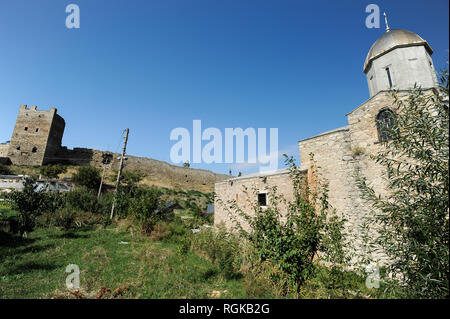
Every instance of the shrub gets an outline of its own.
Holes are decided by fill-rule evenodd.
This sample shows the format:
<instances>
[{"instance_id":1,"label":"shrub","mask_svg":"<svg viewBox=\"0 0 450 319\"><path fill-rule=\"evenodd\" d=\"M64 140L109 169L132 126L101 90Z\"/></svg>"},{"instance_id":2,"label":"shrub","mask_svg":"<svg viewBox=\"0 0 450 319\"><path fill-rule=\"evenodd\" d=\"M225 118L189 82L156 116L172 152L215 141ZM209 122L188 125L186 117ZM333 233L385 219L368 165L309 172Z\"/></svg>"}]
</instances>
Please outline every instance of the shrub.
<instances>
[{"instance_id":1,"label":"shrub","mask_svg":"<svg viewBox=\"0 0 450 319\"><path fill-rule=\"evenodd\" d=\"M292 158L286 158L286 162L290 167L290 178L293 184L294 201L288 202L283 197L278 195L276 187L268 189L271 205L263 209L258 203L249 203L254 212L249 213L239 208L234 200L225 204L218 201L229 213L235 223L235 227L242 239L250 244L260 263L268 262L274 265L288 277L291 287L295 287L298 297L302 285L313 276L316 266L314 259L318 254L319 250L324 244L324 233L327 229L327 215L330 209L328 202L328 190L324 182L320 180L318 171L314 169L313 173L317 178L317 184L314 190L310 190L304 179L303 174ZM257 198L258 189L252 189L253 194L247 198ZM283 215L279 204L284 204L288 207ZM238 220L240 216L248 227ZM247 194L250 190L244 190Z\"/></svg>"},{"instance_id":2,"label":"shrub","mask_svg":"<svg viewBox=\"0 0 450 319\"><path fill-rule=\"evenodd\" d=\"M426 96L421 89L415 88L405 101L400 100L394 91L398 112L394 125L389 131L391 139L384 143L384 148L371 159L383 167L387 177L388 195L379 195L367 183L366 179L359 174L358 185L362 192L362 197L368 201L373 209L372 220L380 225L379 236L375 242L381 246L392 261L387 268L391 278L387 280L391 283L403 287L406 297L421 298L449 298L449 137L448 73L444 73L443 78L444 82L439 95L436 91Z\"/></svg>"},{"instance_id":3,"label":"shrub","mask_svg":"<svg viewBox=\"0 0 450 319\"><path fill-rule=\"evenodd\" d=\"M91 190L85 187L78 187L68 192L64 193L63 198L64 203L64 207L68 207L76 210L89 212L96 213L100 212L100 206L97 200L97 198Z\"/></svg>"},{"instance_id":4,"label":"shrub","mask_svg":"<svg viewBox=\"0 0 450 319\"><path fill-rule=\"evenodd\" d=\"M13 209L19 212L19 234L23 236L34 229L36 216L40 215L45 209L46 203L45 198L45 194L43 190L38 190L35 178L26 177L23 182L24 187L22 191L17 191L15 190L8 194L8 199L11 201Z\"/></svg>"},{"instance_id":5,"label":"shrub","mask_svg":"<svg viewBox=\"0 0 450 319\"><path fill-rule=\"evenodd\" d=\"M136 193L134 197L130 201L129 206L129 210L131 214L136 220L140 225L143 233L150 234L156 222L161 218L155 214L155 211L160 208L163 204L161 200L161 191L156 188L149 188L139 188Z\"/></svg>"},{"instance_id":6,"label":"shrub","mask_svg":"<svg viewBox=\"0 0 450 319\"><path fill-rule=\"evenodd\" d=\"M89 189L94 190L98 190L101 180L100 171L96 168L92 166L81 166L76 173L74 173L72 177L74 182L76 182L78 185L83 186Z\"/></svg>"},{"instance_id":7,"label":"shrub","mask_svg":"<svg viewBox=\"0 0 450 319\"><path fill-rule=\"evenodd\" d=\"M221 274L227 279L236 278L239 274L240 263L241 261L239 240L222 228L217 229L219 230L207 229L203 229L198 233L193 236L192 245L194 250L208 258L213 264L217 266Z\"/></svg>"},{"instance_id":8,"label":"shrub","mask_svg":"<svg viewBox=\"0 0 450 319\"><path fill-rule=\"evenodd\" d=\"M56 164L54 165L45 165L40 167L40 174L48 178L49 178L53 179L58 178L59 174L61 174L67 172L67 167L60 164Z\"/></svg>"},{"instance_id":9,"label":"shrub","mask_svg":"<svg viewBox=\"0 0 450 319\"><path fill-rule=\"evenodd\" d=\"M75 212L71 209L66 207L60 210L56 211L52 217L52 222L51 222L53 226L57 226L61 227L65 230L69 230L69 229L74 227L75 225Z\"/></svg>"}]
</instances>

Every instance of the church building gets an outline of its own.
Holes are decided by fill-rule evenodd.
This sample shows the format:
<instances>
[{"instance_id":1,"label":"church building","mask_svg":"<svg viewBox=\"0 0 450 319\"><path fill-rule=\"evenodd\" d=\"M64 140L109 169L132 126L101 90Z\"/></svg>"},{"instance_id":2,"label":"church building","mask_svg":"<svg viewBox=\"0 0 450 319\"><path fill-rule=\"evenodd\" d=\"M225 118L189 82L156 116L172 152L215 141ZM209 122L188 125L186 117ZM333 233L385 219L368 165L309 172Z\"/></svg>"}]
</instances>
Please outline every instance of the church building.
<instances>
[{"instance_id":1,"label":"church building","mask_svg":"<svg viewBox=\"0 0 450 319\"><path fill-rule=\"evenodd\" d=\"M364 62L363 71L367 78L370 98L347 114L348 125L299 141L301 169L310 185L314 179L310 154L314 154L314 165L320 168L321 177L329 183L329 204L348 221L345 226L357 250L362 245L361 228L364 219L371 211L367 204L360 197L360 192L356 184L355 171L359 171L362 176L366 177L369 184L379 193L385 192L386 183L383 176L383 169L370 158L370 154L376 154L382 146L382 142L390 138L386 128L388 128L397 112L391 90L397 90L400 98L406 97L414 85L420 86L425 92L430 92L439 86L431 56L433 51L429 44L417 34L407 30L391 29L387 26L386 31L371 47ZM278 193L285 196L288 200L292 199L292 187L287 168L282 170L243 176L216 183L215 190L217 198L215 208L215 225L223 223L230 228L232 224L229 203L235 201L239 208L250 213L252 203L259 202L260 206L270 205L270 192L275 185ZM382 251L375 251L373 258L380 260L384 255ZM255 188L256 192L243 190Z\"/></svg>"}]
</instances>

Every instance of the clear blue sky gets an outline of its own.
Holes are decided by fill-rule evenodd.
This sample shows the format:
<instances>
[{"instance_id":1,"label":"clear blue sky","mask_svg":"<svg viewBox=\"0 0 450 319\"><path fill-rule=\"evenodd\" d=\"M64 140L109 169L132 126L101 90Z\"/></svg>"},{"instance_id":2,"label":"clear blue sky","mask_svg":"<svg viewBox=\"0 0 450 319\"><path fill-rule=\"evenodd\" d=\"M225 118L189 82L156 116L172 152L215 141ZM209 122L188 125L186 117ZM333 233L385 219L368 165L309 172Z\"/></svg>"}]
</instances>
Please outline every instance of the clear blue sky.
<instances>
[{"instance_id":1,"label":"clear blue sky","mask_svg":"<svg viewBox=\"0 0 450 319\"><path fill-rule=\"evenodd\" d=\"M192 120L201 119L203 127L216 127L223 131L227 127L279 127L279 149L298 157L297 141L346 124L346 114L368 98L367 84L362 70L365 57L371 45L384 31L383 21L380 29L367 29L365 8L368 3L377 3L382 12L387 10L391 27L414 31L427 40L435 52L433 58L437 68L445 67L448 55L449 23L449 0L344 1L226 0L109 0L0 0L0 142L10 140L20 104L37 105L40 110L55 106L67 122L62 145L120 151L121 133L126 127L130 127L129 154L170 161L170 150L174 142L169 140L170 131L178 126L192 130ZM79 4L81 14L81 29L67 29L65 7L71 3ZM192 166L227 173L230 165L196 164Z\"/></svg>"}]
</instances>

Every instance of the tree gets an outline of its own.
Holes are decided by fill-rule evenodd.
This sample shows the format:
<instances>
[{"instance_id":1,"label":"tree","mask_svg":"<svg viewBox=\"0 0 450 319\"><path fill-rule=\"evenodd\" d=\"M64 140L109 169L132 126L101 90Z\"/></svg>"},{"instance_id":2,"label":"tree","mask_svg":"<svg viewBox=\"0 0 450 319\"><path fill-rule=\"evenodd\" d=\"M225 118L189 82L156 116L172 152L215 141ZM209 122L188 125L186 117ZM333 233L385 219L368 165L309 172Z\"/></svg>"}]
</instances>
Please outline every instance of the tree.
<instances>
[{"instance_id":1,"label":"tree","mask_svg":"<svg viewBox=\"0 0 450 319\"><path fill-rule=\"evenodd\" d=\"M282 196L278 195L275 187L268 189L268 193L270 198L268 206L263 208L257 203L249 203L252 208L252 212L248 213L237 206L236 202L223 203L219 202L228 212L235 224L236 229L242 238L250 243L261 262L269 261L286 274L292 287L296 288L297 296L302 286L314 273L316 266L314 260L321 249L326 256L326 260L332 263L339 263L335 271L342 271L348 259L344 256L345 236L342 232L343 222L337 215L330 215L331 219L327 220L327 215L331 208L328 202L328 189L322 180L318 179L315 189L310 189L301 170L295 163L293 159L286 156L286 163L290 168L290 179L293 185L294 200L288 203ZM249 195L248 198L255 198L258 193L257 189L253 189L253 194L248 194L249 189L243 191ZM286 204L287 208L285 212L281 208L280 204ZM239 220L240 217L249 227L245 227ZM313 173L319 177L317 170ZM327 230L332 232L326 235Z\"/></svg>"},{"instance_id":2,"label":"tree","mask_svg":"<svg viewBox=\"0 0 450 319\"><path fill-rule=\"evenodd\" d=\"M377 154L372 157L374 161L382 166L386 172L388 193L384 196L378 195L362 175L358 175L358 185L362 192L362 197L368 201L373 209L373 219L380 227L379 234L376 243L383 247L391 262L387 269L393 279L388 281L401 287L406 297L421 298L449 298L449 137L448 73L443 73L442 87L431 94L425 94L421 89L416 87L406 100L401 100L394 91L393 95L399 110L394 125L390 131L391 140L384 142L384 148Z\"/></svg>"},{"instance_id":3,"label":"tree","mask_svg":"<svg viewBox=\"0 0 450 319\"><path fill-rule=\"evenodd\" d=\"M87 187L89 189L93 190L97 190L100 184L101 178L100 173L98 169L92 166L81 166L76 173L74 173L72 177L74 182L76 182L78 185Z\"/></svg>"},{"instance_id":4,"label":"tree","mask_svg":"<svg viewBox=\"0 0 450 319\"><path fill-rule=\"evenodd\" d=\"M183 163L183 167L188 168L190 168L190 162L189 161L185 161L187 162Z\"/></svg>"},{"instance_id":5,"label":"tree","mask_svg":"<svg viewBox=\"0 0 450 319\"><path fill-rule=\"evenodd\" d=\"M43 212L46 203L45 198L45 194L43 190L38 190L35 178L26 177L23 182L24 187L22 191L15 190L8 194L8 199L11 201L13 209L19 212L19 233L21 237L26 235L26 233L32 231L35 225L35 218Z\"/></svg>"},{"instance_id":6,"label":"tree","mask_svg":"<svg viewBox=\"0 0 450 319\"><path fill-rule=\"evenodd\" d=\"M66 173L67 171L67 167L60 164L56 164L54 165L45 165L40 167L40 174L46 177L51 179L55 179L58 178L59 174Z\"/></svg>"}]
</instances>

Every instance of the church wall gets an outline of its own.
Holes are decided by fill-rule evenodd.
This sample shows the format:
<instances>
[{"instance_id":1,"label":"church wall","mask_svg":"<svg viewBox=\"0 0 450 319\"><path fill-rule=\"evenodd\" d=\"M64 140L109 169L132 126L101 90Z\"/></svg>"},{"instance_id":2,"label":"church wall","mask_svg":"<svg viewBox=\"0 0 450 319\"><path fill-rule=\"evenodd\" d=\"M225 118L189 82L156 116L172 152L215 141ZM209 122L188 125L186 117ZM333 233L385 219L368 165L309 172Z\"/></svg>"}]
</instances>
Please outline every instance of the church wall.
<instances>
[{"instance_id":1,"label":"church wall","mask_svg":"<svg viewBox=\"0 0 450 319\"><path fill-rule=\"evenodd\" d=\"M215 226L222 224L231 229L233 225L233 221L228 212L235 212L231 207L234 200L238 207L248 214L253 214L255 210L251 207L257 203L257 193L267 193L267 197L268 205L271 205L271 196L273 187L277 187L276 195L281 195L288 201L293 201L293 186L287 170L282 170L282 173L274 175L252 177L248 178L238 178L215 183L215 191L216 195L215 204L214 222ZM281 204L279 207L282 213L287 213L287 205ZM234 214L234 216L243 226L245 224L242 218ZM247 194L244 190L247 189Z\"/></svg>"},{"instance_id":2,"label":"church wall","mask_svg":"<svg viewBox=\"0 0 450 319\"><path fill-rule=\"evenodd\" d=\"M308 139L299 142L300 158L302 168L309 169L311 174L311 165L313 164L310 159L310 153L314 153L314 164L316 169L323 179L325 179L329 185L329 197L330 203L337 211L341 213L346 211L347 204L350 190L351 180L350 178L352 169L348 162L353 160L351 153L351 143L348 126L335 131ZM314 180L313 177L308 180Z\"/></svg>"}]
</instances>

